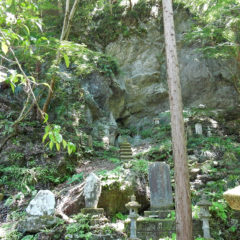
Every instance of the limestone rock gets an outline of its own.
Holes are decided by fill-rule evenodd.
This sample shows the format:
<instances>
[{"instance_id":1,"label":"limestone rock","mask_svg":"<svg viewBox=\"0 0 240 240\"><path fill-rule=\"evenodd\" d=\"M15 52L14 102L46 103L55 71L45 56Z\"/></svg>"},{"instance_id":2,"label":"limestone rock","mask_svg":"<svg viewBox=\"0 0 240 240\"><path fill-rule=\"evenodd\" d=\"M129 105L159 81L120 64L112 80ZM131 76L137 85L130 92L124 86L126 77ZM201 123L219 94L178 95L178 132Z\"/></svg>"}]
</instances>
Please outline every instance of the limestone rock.
<instances>
[{"instance_id":1,"label":"limestone rock","mask_svg":"<svg viewBox=\"0 0 240 240\"><path fill-rule=\"evenodd\" d=\"M86 179L85 187L84 187L85 205L86 208L97 208L98 203L100 195L101 195L101 180L93 173L91 173Z\"/></svg>"},{"instance_id":2,"label":"limestone rock","mask_svg":"<svg viewBox=\"0 0 240 240\"><path fill-rule=\"evenodd\" d=\"M224 198L232 209L239 210L240 210L240 186L238 186L236 187L228 190L223 194Z\"/></svg>"},{"instance_id":3,"label":"limestone rock","mask_svg":"<svg viewBox=\"0 0 240 240\"><path fill-rule=\"evenodd\" d=\"M32 199L27 208L26 211L29 215L34 216L40 216L49 215L53 215L55 210L55 196L51 191L47 190L40 190L34 198L35 199Z\"/></svg>"},{"instance_id":4,"label":"limestone rock","mask_svg":"<svg viewBox=\"0 0 240 240\"><path fill-rule=\"evenodd\" d=\"M137 126L143 126L146 117L149 123L156 114L169 108L166 75L164 44L164 39L163 34L159 29L159 22L151 21L143 25L147 32L144 36L131 36L127 39L122 37L106 46L106 53L116 58L120 66L120 71L124 73L116 77L118 81L125 83L125 100L122 112L120 111L119 119L126 125ZM191 20L188 14L183 10L179 10L175 16L178 20L176 22L176 30L178 50L179 62L180 68L183 100L184 106L190 107L202 104L206 105L206 107L221 108L235 107L237 102L237 93L234 88L230 83L224 82L231 79L231 71L235 73L234 65L229 61L210 59L205 58L202 53L196 52L195 46L184 45L183 39L185 34L191 27Z\"/></svg>"},{"instance_id":5,"label":"limestone rock","mask_svg":"<svg viewBox=\"0 0 240 240\"><path fill-rule=\"evenodd\" d=\"M47 228L49 228L57 224L57 218L53 216L48 216L44 215L46 216L30 216L23 220L18 222L17 228L20 232L24 233L28 232L29 233L36 233Z\"/></svg>"}]
</instances>

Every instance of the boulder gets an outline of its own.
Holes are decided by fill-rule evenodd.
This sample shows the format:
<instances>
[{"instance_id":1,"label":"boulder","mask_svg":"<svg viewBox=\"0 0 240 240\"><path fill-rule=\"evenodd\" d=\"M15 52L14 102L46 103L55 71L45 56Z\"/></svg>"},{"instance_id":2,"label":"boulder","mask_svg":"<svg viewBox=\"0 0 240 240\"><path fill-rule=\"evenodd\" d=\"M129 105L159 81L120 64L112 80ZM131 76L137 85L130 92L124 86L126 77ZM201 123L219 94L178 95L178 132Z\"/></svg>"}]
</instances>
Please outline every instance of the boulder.
<instances>
[{"instance_id":1,"label":"boulder","mask_svg":"<svg viewBox=\"0 0 240 240\"><path fill-rule=\"evenodd\" d=\"M51 191L47 190L40 190L34 198L35 199L32 199L27 208L26 211L29 215L34 216L40 216L49 215L53 215L55 210L55 196Z\"/></svg>"}]
</instances>

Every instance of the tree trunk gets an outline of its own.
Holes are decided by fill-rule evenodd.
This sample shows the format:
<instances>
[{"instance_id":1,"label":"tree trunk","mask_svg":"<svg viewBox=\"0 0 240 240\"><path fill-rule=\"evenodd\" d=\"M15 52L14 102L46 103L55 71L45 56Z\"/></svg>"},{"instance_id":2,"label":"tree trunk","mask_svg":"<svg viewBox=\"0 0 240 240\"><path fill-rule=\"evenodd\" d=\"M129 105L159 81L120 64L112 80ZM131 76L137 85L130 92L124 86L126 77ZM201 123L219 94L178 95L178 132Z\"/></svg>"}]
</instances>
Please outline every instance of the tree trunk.
<instances>
[{"instance_id":1,"label":"tree trunk","mask_svg":"<svg viewBox=\"0 0 240 240\"><path fill-rule=\"evenodd\" d=\"M64 20L63 24L62 31L60 39L60 42L64 40L67 40L70 32L71 24L72 20L76 10L79 0L75 0L73 5L71 11L69 6L70 4L70 0L68 0L66 1L65 12ZM45 102L43 108L43 112L46 113L47 113L48 107L50 103L53 94L56 78L57 77L53 76L50 83L50 89L48 90L48 94ZM60 63L61 58L60 56L60 52L58 49L56 56L56 65L59 65Z\"/></svg>"},{"instance_id":2,"label":"tree trunk","mask_svg":"<svg viewBox=\"0 0 240 240\"><path fill-rule=\"evenodd\" d=\"M176 226L177 240L192 240L192 220L191 203L190 194L189 175L187 162L186 139L185 140L184 124L182 112L183 111L180 81L179 72L179 68L177 56L176 44L173 17L172 0L162 0L163 8L164 26L165 42L167 65L168 81L170 105L172 137L173 155L175 169L175 197L176 219Z\"/></svg>"}]
</instances>

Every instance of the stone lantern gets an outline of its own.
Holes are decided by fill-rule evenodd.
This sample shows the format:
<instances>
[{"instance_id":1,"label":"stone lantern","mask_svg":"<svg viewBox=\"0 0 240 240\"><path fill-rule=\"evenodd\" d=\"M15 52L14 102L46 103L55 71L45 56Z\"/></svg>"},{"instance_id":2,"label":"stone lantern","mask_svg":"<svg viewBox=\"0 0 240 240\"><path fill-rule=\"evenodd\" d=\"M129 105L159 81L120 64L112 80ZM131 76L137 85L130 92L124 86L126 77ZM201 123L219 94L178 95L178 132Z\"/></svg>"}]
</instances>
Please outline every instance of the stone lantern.
<instances>
[{"instance_id":1,"label":"stone lantern","mask_svg":"<svg viewBox=\"0 0 240 240\"><path fill-rule=\"evenodd\" d=\"M130 230L130 236L129 240L140 240L136 235L137 230L136 227L136 221L139 216L138 213L138 209L141 205L137 202L136 203L136 199L135 195L132 195L131 197L131 201L125 205L128 210L129 208L129 217L131 221Z\"/></svg>"},{"instance_id":2,"label":"stone lantern","mask_svg":"<svg viewBox=\"0 0 240 240\"><path fill-rule=\"evenodd\" d=\"M210 235L209 219L211 216L209 212L209 208L211 205L211 203L207 200L205 195L203 195L203 197L201 201L196 204L200 207L200 212L199 216L203 223L202 230L203 228L203 237L207 239L212 239Z\"/></svg>"}]
</instances>

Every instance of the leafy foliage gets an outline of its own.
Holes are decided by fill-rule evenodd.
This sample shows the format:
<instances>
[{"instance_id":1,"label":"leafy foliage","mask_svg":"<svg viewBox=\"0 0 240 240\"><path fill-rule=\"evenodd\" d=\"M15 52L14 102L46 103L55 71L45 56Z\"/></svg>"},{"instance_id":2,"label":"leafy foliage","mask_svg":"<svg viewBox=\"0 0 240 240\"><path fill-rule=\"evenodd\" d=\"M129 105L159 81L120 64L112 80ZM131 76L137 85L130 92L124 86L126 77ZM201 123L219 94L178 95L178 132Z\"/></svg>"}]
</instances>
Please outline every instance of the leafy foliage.
<instances>
[{"instance_id":1,"label":"leafy foliage","mask_svg":"<svg viewBox=\"0 0 240 240\"><path fill-rule=\"evenodd\" d=\"M80 214L73 216L73 219L77 221L76 223L72 223L67 226L66 231L65 239L86 239L86 240L90 239L91 235L89 223L90 219L90 217L86 215Z\"/></svg>"}]
</instances>

